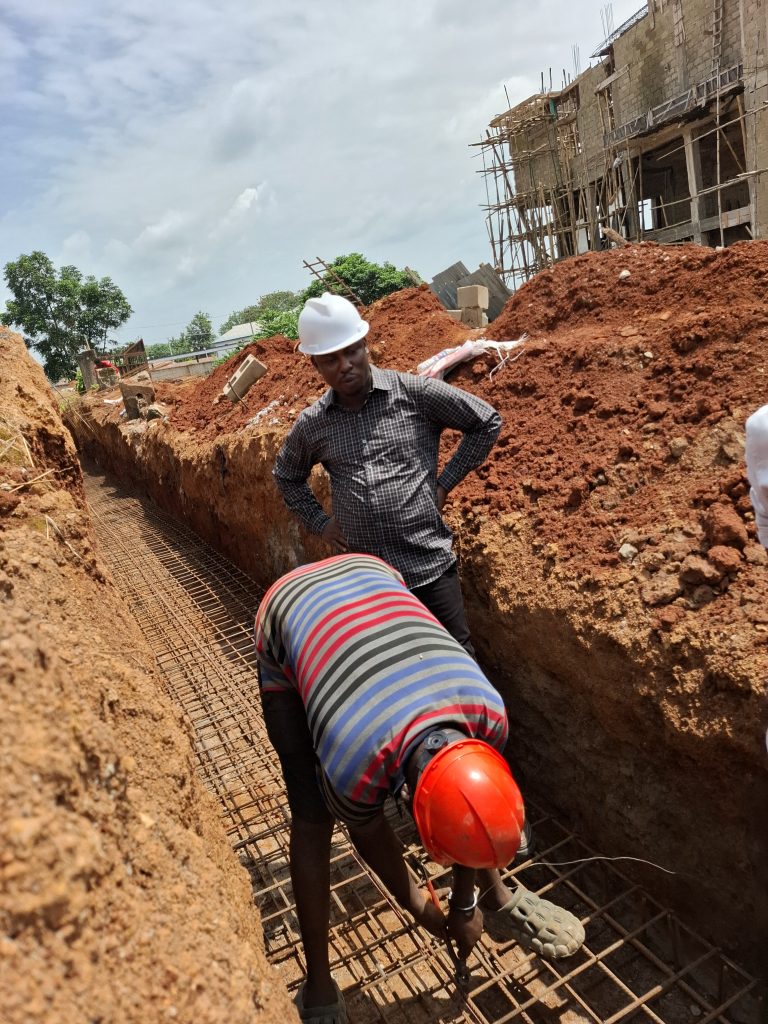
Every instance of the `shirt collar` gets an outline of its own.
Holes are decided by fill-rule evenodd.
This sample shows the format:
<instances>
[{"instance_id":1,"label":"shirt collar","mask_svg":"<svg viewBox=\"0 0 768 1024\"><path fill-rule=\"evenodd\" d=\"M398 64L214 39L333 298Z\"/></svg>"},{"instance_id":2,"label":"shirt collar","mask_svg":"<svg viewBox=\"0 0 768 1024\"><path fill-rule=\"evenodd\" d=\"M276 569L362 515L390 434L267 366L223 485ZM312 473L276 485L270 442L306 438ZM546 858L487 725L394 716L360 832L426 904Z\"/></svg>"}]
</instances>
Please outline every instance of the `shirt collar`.
<instances>
[{"instance_id":1,"label":"shirt collar","mask_svg":"<svg viewBox=\"0 0 768 1024\"><path fill-rule=\"evenodd\" d=\"M388 375L387 371L382 370L372 364L370 365L371 375L371 391L378 390L391 391L393 386L392 382ZM318 401L325 411L338 404L336 393L332 388L329 388Z\"/></svg>"}]
</instances>

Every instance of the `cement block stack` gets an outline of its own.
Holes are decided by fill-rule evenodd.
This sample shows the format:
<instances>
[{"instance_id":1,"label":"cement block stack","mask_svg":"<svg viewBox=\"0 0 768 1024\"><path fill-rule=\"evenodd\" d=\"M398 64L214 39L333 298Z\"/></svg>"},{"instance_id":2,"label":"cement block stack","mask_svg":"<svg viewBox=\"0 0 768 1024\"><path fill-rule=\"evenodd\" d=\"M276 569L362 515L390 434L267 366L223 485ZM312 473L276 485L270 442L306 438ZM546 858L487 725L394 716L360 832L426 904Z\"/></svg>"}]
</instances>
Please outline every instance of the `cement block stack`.
<instances>
[{"instance_id":1,"label":"cement block stack","mask_svg":"<svg viewBox=\"0 0 768 1024\"><path fill-rule=\"evenodd\" d=\"M487 311L489 304L489 293L487 287L480 285L470 285L457 288L457 301L460 308L460 322L472 328L479 328L487 326L488 322Z\"/></svg>"}]
</instances>

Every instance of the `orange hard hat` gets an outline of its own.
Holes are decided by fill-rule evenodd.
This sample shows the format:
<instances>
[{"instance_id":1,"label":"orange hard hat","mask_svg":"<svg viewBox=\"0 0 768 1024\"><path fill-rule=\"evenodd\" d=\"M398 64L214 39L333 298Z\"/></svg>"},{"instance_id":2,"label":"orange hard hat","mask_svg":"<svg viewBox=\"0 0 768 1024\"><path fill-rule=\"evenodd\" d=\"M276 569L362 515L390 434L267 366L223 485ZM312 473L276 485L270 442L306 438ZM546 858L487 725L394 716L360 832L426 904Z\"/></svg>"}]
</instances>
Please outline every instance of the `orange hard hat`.
<instances>
[{"instance_id":1,"label":"orange hard hat","mask_svg":"<svg viewBox=\"0 0 768 1024\"><path fill-rule=\"evenodd\" d=\"M484 742L470 738L451 743L438 752L426 765L419 777L413 799L413 815L424 846L431 859L444 866L456 863L471 868L503 868L512 861L519 847L525 816L521 794L506 762L496 750Z\"/></svg>"}]
</instances>

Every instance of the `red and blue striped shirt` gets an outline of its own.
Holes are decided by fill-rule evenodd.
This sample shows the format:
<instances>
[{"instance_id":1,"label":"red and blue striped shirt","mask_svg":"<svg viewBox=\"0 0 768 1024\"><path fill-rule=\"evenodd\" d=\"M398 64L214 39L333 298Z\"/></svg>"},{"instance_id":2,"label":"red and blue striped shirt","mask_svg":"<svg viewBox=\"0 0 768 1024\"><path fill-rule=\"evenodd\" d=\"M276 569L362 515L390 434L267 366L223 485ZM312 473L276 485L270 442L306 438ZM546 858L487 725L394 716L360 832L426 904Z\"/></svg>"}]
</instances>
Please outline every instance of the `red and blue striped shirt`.
<instances>
[{"instance_id":1,"label":"red and blue striped shirt","mask_svg":"<svg viewBox=\"0 0 768 1024\"><path fill-rule=\"evenodd\" d=\"M399 573L374 555L341 555L300 567L279 579L264 596L256 617L256 644L263 690L295 689L302 698L323 778L321 782L332 811L349 823L363 820L377 810L401 778L403 762L427 731L448 724L501 750L507 739L507 721L503 700L471 658L406 587Z\"/></svg>"}]
</instances>

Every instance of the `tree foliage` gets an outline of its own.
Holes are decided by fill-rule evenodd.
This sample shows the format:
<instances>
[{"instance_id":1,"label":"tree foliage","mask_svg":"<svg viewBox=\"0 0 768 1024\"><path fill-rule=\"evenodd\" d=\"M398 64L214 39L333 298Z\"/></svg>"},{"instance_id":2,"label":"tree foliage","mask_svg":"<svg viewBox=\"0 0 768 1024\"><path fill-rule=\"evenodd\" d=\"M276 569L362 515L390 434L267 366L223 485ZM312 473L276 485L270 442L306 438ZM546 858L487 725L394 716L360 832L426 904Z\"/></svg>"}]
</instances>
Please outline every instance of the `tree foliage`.
<instances>
[{"instance_id":1,"label":"tree foliage","mask_svg":"<svg viewBox=\"0 0 768 1024\"><path fill-rule=\"evenodd\" d=\"M159 355L169 355L200 351L211 348L214 340L214 334L211 319L206 313L200 311L195 314L186 328L181 331L179 335L169 338L164 347L166 350ZM154 349L159 346L149 346ZM159 358L153 354L152 358Z\"/></svg>"},{"instance_id":2,"label":"tree foliage","mask_svg":"<svg viewBox=\"0 0 768 1024\"><path fill-rule=\"evenodd\" d=\"M369 305L377 299L400 289L413 286L413 281L406 270L398 270L392 263L377 264L369 261L361 253L351 253L336 258L329 266L361 300L364 305ZM329 291L344 294L344 290L329 277L325 282L315 281L301 294L302 302L311 297L318 297L325 291Z\"/></svg>"},{"instance_id":3,"label":"tree foliage","mask_svg":"<svg viewBox=\"0 0 768 1024\"><path fill-rule=\"evenodd\" d=\"M298 309L288 311L274 310L262 310L258 323L254 322L255 333L221 358L216 365L223 363L242 350L254 340L266 339L278 334L294 340L298 339Z\"/></svg>"},{"instance_id":4,"label":"tree foliage","mask_svg":"<svg viewBox=\"0 0 768 1024\"><path fill-rule=\"evenodd\" d=\"M157 343L146 346L146 354L148 359L157 359L171 356L172 352L171 345L167 343Z\"/></svg>"},{"instance_id":5,"label":"tree foliage","mask_svg":"<svg viewBox=\"0 0 768 1024\"><path fill-rule=\"evenodd\" d=\"M220 334L224 334L233 327L242 324L260 321L266 312L294 312L300 305L302 300L301 294L286 290L278 290L261 296L256 304L250 305L241 310L235 311L225 320L220 329Z\"/></svg>"},{"instance_id":6,"label":"tree foliage","mask_svg":"<svg viewBox=\"0 0 768 1024\"><path fill-rule=\"evenodd\" d=\"M211 319L206 313L199 311L193 317L183 334L187 344L187 351L199 351L210 348L214 339L213 329Z\"/></svg>"},{"instance_id":7,"label":"tree foliage","mask_svg":"<svg viewBox=\"0 0 768 1024\"><path fill-rule=\"evenodd\" d=\"M99 280L91 275L85 277L75 266L64 266L58 271L44 252L34 251L6 264L4 272L5 281L13 296L0 318L5 326L17 326L24 331L27 345L36 349L42 355L44 368L49 378L55 380L63 376L73 377L77 364L76 353L84 348L105 350L107 339L107 332L118 327L130 317L132 309L122 292L107 276Z\"/></svg>"}]
</instances>

